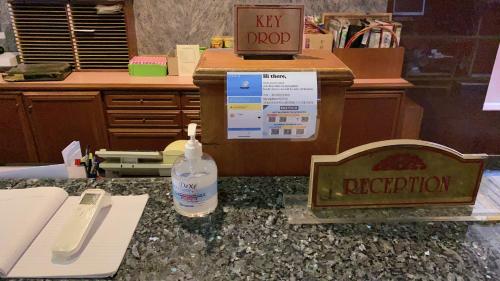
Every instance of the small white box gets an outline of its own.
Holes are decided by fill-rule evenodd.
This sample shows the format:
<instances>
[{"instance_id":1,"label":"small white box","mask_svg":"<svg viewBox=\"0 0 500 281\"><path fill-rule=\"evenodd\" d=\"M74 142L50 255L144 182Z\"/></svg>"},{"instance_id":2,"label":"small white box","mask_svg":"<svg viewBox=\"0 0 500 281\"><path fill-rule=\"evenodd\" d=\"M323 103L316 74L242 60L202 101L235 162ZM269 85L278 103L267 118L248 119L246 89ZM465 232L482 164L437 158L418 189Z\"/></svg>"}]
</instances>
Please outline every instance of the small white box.
<instances>
[{"instance_id":1,"label":"small white box","mask_svg":"<svg viewBox=\"0 0 500 281\"><path fill-rule=\"evenodd\" d=\"M12 67L17 65L17 53L15 52L7 52L0 55L0 67Z\"/></svg>"}]
</instances>

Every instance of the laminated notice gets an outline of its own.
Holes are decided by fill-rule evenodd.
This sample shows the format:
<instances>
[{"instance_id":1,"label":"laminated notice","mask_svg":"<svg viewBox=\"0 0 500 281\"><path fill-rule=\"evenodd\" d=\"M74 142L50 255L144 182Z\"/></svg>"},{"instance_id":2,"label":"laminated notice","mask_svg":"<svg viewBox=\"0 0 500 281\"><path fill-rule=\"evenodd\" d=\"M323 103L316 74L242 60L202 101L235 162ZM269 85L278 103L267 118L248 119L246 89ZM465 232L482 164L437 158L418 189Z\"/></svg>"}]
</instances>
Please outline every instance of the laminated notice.
<instances>
[{"instance_id":1,"label":"laminated notice","mask_svg":"<svg viewBox=\"0 0 500 281\"><path fill-rule=\"evenodd\" d=\"M317 72L228 72L226 84L227 101L227 139L307 139L313 137L316 132L318 91L317 86Z\"/></svg>"}]
</instances>

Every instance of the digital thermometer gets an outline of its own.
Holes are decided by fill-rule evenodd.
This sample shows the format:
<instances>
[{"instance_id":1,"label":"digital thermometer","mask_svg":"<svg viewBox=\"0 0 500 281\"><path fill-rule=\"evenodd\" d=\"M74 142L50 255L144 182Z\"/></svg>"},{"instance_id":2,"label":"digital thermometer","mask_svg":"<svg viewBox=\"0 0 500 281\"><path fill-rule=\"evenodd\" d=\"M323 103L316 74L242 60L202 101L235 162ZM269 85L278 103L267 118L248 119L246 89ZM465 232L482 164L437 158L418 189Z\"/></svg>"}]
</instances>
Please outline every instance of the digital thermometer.
<instances>
[{"instance_id":1,"label":"digital thermometer","mask_svg":"<svg viewBox=\"0 0 500 281\"><path fill-rule=\"evenodd\" d=\"M88 234L101 210L111 205L111 197L108 193L101 189L87 189L82 195L79 203L62 228L52 248L53 261L60 263L68 262L69 260L73 259L75 254L79 252Z\"/></svg>"}]
</instances>

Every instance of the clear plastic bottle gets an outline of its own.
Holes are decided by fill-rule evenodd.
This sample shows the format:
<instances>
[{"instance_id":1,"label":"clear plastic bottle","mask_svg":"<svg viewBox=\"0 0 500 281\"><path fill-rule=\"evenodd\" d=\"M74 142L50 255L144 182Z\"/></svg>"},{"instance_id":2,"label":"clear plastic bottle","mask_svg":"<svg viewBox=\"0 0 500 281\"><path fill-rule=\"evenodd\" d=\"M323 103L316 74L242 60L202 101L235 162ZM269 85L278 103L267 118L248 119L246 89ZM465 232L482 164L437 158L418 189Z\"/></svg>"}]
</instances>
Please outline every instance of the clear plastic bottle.
<instances>
[{"instance_id":1,"label":"clear plastic bottle","mask_svg":"<svg viewBox=\"0 0 500 281\"><path fill-rule=\"evenodd\" d=\"M202 152L202 145L195 139L196 129L196 124L193 123L188 125L188 135L190 138L185 146L185 152L184 156L180 156L174 163L171 170L173 200L175 209L179 214L189 217L202 217L212 212L216 209L218 201L217 192L217 167L215 161L207 154Z\"/></svg>"}]
</instances>

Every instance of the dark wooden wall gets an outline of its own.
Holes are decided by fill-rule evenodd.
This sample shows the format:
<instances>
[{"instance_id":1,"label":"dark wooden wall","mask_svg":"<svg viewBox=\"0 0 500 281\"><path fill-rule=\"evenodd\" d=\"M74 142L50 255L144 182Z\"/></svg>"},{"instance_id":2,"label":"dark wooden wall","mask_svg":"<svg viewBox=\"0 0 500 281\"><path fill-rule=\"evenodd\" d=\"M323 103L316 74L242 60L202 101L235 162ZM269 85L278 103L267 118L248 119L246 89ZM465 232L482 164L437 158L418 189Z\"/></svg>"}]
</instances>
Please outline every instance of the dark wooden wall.
<instances>
[{"instance_id":1,"label":"dark wooden wall","mask_svg":"<svg viewBox=\"0 0 500 281\"><path fill-rule=\"evenodd\" d=\"M462 152L500 154L500 112L487 112L482 109L492 68L500 41L500 0L465 0L461 1L441 0L427 0L424 16L394 16L394 20L403 23L401 44L406 50L405 54L404 77L417 86L407 92L410 97L424 107L424 113L421 136L422 139L447 145ZM388 1L388 11L392 12L393 1L397 0ZM432 56L433 50L443 56Z\"/></svg>"}]
</instances>

